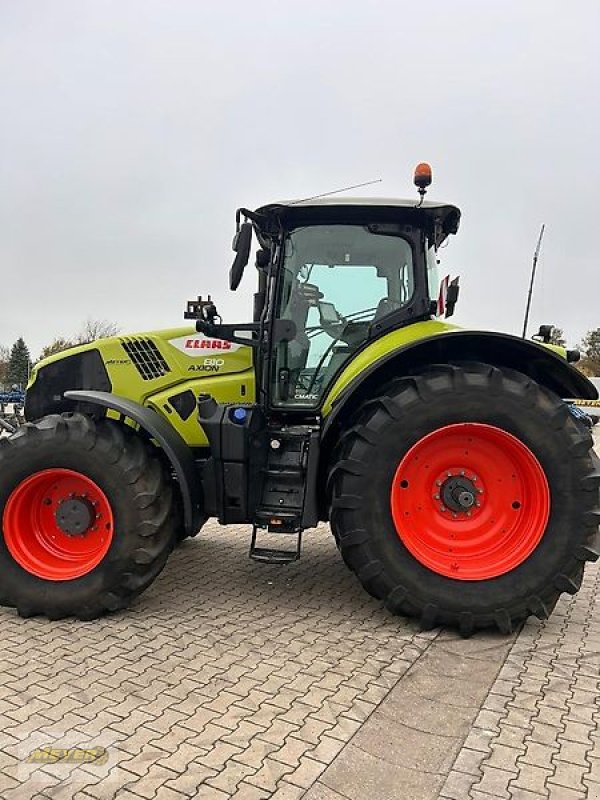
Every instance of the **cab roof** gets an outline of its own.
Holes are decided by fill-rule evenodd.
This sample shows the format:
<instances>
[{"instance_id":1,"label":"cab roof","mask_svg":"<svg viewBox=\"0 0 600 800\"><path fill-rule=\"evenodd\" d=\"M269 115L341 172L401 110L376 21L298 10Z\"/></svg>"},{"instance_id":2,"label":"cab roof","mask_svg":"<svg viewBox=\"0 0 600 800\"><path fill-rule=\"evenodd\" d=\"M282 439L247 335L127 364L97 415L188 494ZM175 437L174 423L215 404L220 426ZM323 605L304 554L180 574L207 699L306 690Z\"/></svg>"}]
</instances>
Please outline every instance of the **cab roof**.
<instances>
[{"instance_id":1,"label":"cab roof","mask_svg":"<svg viewBox=\"0 0 600 800\"><path fill-rule=\"evenodd\" d=\"M438 247L449 234L457 233L460 219L460 210L453 205L431 201L424 201L419 204L417 200L397 198L336 196L274 202L260 207L248 215L263 234L272 235L282 227L286 228L309 224L346 221L349 223L362 217L366 218L377 217L425 228L433 232ZM247 210L241 208L242 214Z\"/></svg>"}]
</instances>

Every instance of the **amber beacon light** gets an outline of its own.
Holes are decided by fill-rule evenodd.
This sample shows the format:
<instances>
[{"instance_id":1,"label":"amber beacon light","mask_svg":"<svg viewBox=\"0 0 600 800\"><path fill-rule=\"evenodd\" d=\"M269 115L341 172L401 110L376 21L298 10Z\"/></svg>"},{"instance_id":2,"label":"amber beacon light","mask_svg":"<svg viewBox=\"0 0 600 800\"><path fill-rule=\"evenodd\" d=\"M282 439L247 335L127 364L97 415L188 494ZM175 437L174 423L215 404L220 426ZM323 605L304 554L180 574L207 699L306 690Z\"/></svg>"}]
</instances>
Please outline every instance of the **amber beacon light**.
<instances>
[{"instance_id":1,"label":"amber beacon light","mask_svg":"<svg viewBox=\"0 0 600 800\"><path fill-rule=\"evenodd\" d=\"M419 195L423 198L426 192L427 188L432 182L432 170L430 165L425 162L421 162L415 167L413 180L419 191Z\"/></svg>"}]
</instances>

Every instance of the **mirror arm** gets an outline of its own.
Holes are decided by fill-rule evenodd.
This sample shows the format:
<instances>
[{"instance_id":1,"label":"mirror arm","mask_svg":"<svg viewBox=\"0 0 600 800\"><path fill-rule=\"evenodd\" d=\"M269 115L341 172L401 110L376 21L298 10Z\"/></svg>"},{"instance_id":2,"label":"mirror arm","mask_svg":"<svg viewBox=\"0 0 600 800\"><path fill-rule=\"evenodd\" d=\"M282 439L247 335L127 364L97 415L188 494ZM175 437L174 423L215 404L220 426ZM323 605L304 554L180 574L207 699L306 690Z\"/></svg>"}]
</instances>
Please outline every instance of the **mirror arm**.
<instances>
[{"instance_id":1,"label":"mirror arm","mask_svg":"<svg viewBox=\"0 0 600 800\"><path fill-rule=\"evenodd\" d=\"M201 320L196 320L196 330L210 338L216 338L251 347L257 347L261 344L259 336L261 328L261 323L227 324L214 324ZM236 335L236 332L247 331L252 333L252 337L248 338Z\"/></svg>"}]
</instances>

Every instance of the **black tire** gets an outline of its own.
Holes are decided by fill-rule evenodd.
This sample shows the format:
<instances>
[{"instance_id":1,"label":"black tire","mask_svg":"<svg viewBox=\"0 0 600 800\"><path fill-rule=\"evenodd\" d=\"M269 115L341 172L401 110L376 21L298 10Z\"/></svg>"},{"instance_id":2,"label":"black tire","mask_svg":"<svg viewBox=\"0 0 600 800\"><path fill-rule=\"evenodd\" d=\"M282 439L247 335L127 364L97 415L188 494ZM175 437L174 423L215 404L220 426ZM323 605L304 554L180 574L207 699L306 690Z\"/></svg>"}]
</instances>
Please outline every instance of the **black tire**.
<instances>
[{"instance_id":1,"label":"black tire","mask_svg":"<svg viewBox=\"0 0 600 800\"><path fill-rule=\"evenodd\" d=\"M590 432L571 415L562 399L520 373L478 363L436 366L388 385L379 397L366 403L339 441L329 478L332 529L344 559L369 593L383 600L391 612L417 617L425 629L441 624L455 626L467 637L477 629L495 626L505 634L531 614L547 619L562 592L573 594L580 588L585 561L595 561L600 553L599 524L600 461L594 453ZM545 474L551 497L550 515L543 536L531 554L513 570L486 580L454 580L427 568L410 553L397 534L390 506L390 488L398 463L414 444L436 429L462 422L480 422L502 429L522 441L537 458Z\"/></svg>"},{"instance_id":2,"label":"black tire","mask_svg":"<svg viewBox=\"0 0 600 800\"><path fill-rule=\"evenodd\" d=\"M27 424L9 439L0 440L0 521L8 499L15 488L34 473L55 468L73 470L95 482L109 501L114 517L114 528L109 549L101 562L85 575L70 580L47 580L28 572L12 556L6 545L3 528L0 537L0 604L13 607L24 617L42 614L53 620L71 616L84 620L96 618L106 612L122 609L147 588L163 569L174 542L171 508L172 494L168 476L159 460L153 454L154 448L137 434L110 420L96 422L80 413L46 416L35 424Z\"/></svg>"}]
</instances>

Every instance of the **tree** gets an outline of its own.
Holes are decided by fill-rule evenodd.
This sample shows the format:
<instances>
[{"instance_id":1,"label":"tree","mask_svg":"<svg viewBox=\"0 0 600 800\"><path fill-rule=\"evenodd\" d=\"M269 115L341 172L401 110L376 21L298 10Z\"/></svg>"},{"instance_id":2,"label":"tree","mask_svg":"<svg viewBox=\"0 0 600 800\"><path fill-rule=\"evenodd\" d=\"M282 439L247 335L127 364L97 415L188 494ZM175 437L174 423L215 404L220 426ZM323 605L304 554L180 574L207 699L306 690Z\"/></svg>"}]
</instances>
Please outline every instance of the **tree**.
<instances>
[{"instance_id":1,"label":"tree","mask_svg":"<svg viewBox=\"0 0 600 800\"><path fill-rule=\"evenodd\" d=\"M7 373L7 382L12 385L15 384L21 386L25 386L28 382L31 365L31 360L29 350L23 338L19 337L13 345L11 349Z\"/></svg>"},{"instance_id":2,"label":"tree","mask_svg":"<svg viewBox=\"0 0 600 800\"><path fill-rule=\"evenodd\" d=\"M600 328L588 330L581 343L580 349L585 357L600 364Z\"/></svg>"},{"instance_id":3,"label":"tree","mask_svg":"<svg viewBox=\"0 0 600 800\"><path fill-rule=\"evenodd\" d=\"M592 329L587 332L579 346L579 349L583 356L577 366L583 373L591 377L600 376L600 328Z\"/></svg>"},{"instance_id":4,"label":"tree","mask_svg":"<svg viewBox=\"0 0 600 800\"><path fill-rule=\"evenodd\" d=\"M564 335L563 329L557 327L553 327L550 338L550 344L557 345L562 347L566 347L566 339Z\"/></svg>"},{"instance_id":5,"label":"tree","mask_svg":"<svg viewBox=\"0 0 600 800\"><path fill-rule=\"evenodd\" d=\"M0 345L0 386L4 385L7 381L8 371L8 366L10 358L10 349L4 345Z\"/></svg>"},{"instance_id":6,"label":"tree","mask_svg":"<svg viewBox=\"0 0 600 800\"><path fill-rule=\"evenodd\" d=\"M80 345L88 344L99 339L116 335L119 331L119 327L115 323L105 320L96 320L88 318L76 335L72 337L58 336L49 344L44 347L39 355L39 361L50 356Z\"/></svg>"},{"instance_id":7,"label":"tree","mask_svg":"<svg viewBox=\"0 0 600 800\"><path fill-rule=\"evenodd\" d=\"M86 344L97 340L103 338L114 336L119 332L119 328L115 323L105 320L95 320L88 318L80 331L77 335L76 340L76 344Z\"/></svg>"},{"instance_id":8,"label":"tree","mask_svg":"<svg viewBox=\"0 0 600 800\"><path fill-rule=\"evenodd\" d=\"M56 337L51 343L43 348L41 352L38 360L41 360L76 346L77 342L61 337Z\"/></svg>"}]
</instances>

